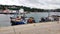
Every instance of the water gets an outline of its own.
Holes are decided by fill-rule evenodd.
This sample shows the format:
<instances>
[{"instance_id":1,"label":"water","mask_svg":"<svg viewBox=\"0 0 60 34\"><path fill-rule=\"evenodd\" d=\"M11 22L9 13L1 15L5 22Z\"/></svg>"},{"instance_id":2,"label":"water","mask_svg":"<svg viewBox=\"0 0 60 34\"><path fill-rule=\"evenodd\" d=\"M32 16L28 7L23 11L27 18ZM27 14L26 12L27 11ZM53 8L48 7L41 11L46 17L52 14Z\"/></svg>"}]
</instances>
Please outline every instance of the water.
<instances>
[{"instance_id":1,"label":"water","mask_svg":"<svg viewBox=\"0 0 60 34\"><path fill-rule=\"evenodd\" d=\"M10 20L10 16L12 15L8 15L0 14L0 27L4 27L11 26ZM34 17L36 22L39 22L40 18L43 17L47 17L48 16L48 12L41 12L37 13L38 12L34 13L30 13L25 15L28 17L32 17L30 16ZM60 15L60 12L50 12L49 14L51 15L49 16L54 15Z\"/></svg>"},{"instance_id":2,"label":"water","mask_svg":"<svg viewBox=\"0 0 60 34\"><path fill-rule=\"evenodd\" d=\"M0 27L4 26L2 27L7 26L11 26L10 21L10 16L8 15L0 14Z\"/></svg>"},{"instance_id":3,"label":"water","mask_svg":"<svg viewBox=\"0 0 60 34\"><path fill-rule=\"evenodd\" d=\"M48 12L38 12L34 13L26 14L28 17L32 17L30 16L34 17L36 22L40 22L39 21L42 17L45 18L43 17L48 17L48 16ZM49 13L50 15L49 16L54 15L59 15L60 17L60 12L51 12Z\"/></svg>"}]
</instances>

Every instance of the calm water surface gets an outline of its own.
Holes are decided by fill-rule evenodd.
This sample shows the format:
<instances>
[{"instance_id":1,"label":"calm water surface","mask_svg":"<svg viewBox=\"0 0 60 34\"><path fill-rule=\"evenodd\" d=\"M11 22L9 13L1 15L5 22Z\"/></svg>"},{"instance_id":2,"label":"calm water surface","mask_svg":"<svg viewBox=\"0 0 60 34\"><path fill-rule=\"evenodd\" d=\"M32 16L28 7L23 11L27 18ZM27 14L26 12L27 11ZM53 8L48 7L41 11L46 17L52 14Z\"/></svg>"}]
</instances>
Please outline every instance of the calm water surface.
<instances>
[{"instance_id":1,"label":"calm water surface","mask_svg":"<svg viewBox=\"0 0 60 34\"><path fill-rule=\"evenodd\" d=\"M12 15L8 15L0 14L0 27L11 26L10 20L10 16ZM39 22L40 18L43 17L47 17L48 16L48 12L41 12L37 13L30 13L25 15L28 17L32 17L30 16L34 17L36 22ZM49 16L54 15L60 15L60 12L50 12L49 14L51 15Z\"/></svg>"}]
</instances>

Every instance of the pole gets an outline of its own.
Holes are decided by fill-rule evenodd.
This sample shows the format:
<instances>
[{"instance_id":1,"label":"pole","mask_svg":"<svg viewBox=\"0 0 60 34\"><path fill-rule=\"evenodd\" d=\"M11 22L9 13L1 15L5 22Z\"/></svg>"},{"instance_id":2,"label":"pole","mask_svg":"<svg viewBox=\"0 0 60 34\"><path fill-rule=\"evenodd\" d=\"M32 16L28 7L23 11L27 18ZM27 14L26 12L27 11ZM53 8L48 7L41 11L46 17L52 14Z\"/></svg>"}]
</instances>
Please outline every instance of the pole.
<instances>
[{"instance_id":1,"label":"pole","mask_svg":"<svg viewBox=\"0 0 60 34\"><path fill-rule=\"evenodd\" d=\"M50 15L50 10L48 10L48 18Z\"/></svg>"}]
</instances>

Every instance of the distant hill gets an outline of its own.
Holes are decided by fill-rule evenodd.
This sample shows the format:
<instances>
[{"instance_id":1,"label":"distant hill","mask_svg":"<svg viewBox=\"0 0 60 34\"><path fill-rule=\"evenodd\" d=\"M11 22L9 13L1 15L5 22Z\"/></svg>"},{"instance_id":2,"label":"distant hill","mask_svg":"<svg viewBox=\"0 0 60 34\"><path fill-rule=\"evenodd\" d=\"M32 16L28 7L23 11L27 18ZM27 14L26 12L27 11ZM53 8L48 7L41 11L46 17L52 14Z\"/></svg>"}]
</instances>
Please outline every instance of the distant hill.
<instances>
[{"instance_id":1,"label":"distant hill","mask_svg":"<svg viewBox=\"0 0 60 34\"><path fill-rule=\"evenodd\" d=\"M10 10L18 10L22 8L23 10L24 8L24 11L36 12L49 12L47 11L54 12L60 12L60 9L58 9L52 10L54 9L47 10L43 9L33 8L29 7L21 6L9 5L0 5L0 10L5 10L5 8L6 8Z\"/></svg>"}]
</instances>

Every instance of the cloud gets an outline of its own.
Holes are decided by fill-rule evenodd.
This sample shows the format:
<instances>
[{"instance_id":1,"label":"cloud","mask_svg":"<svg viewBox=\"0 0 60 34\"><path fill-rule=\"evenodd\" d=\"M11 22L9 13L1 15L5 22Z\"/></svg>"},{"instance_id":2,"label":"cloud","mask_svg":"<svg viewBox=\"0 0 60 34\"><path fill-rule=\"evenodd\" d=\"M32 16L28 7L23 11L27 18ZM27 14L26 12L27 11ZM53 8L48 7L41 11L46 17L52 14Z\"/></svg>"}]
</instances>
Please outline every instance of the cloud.
<instances>
[{"instance_id":1,"label":"cloud","mask_svg":"<svg viewBox=\"0 0 60 34\"><path fill-rule=\"evenodd\" d=\"M48 9L55 9L60 8L60 0L0 0L1 1L0 4L5 5L16 5L23 6L21 5L25 6L35 8Z\"/></svg>"}]
</instances>

